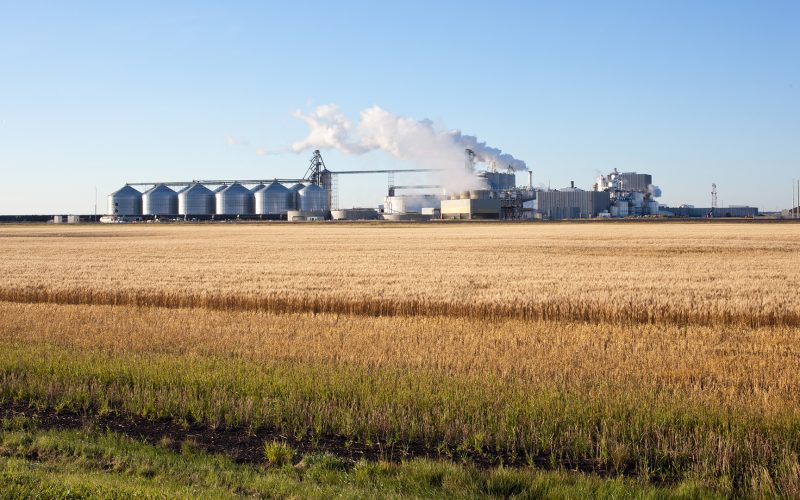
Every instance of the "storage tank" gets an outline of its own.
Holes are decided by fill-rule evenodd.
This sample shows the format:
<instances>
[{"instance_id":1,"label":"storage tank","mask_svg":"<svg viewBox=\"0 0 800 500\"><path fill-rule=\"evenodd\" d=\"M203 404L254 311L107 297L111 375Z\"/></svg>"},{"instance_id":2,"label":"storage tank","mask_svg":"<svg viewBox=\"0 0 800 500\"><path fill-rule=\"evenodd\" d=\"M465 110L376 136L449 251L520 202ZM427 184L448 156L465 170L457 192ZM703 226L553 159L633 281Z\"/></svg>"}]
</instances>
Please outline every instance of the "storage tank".
<instances>
[{"instance_id":1,"label":"storage tank","mask_svg":"<svg viewBox=\"0 0 800 500\"><path fill-rule=\"evenodd\" d=\"M255 203L255 213L260 215L285 214L290 210L295 208L294 202L295 192L277 182L272 182L271 184L259 190L254 193Z\"/></svg>"},{"instance_id":2,"label":"storage tank","mask_svg":"<svg viewBox=\"0 0 800 500\"><path fill-rule=\"evenodd\" d=\"M142 215L142 193L127 184L125 186L109 195L108 198L108 214L121 216L134 215Z\"/></svg>"},{"instance_id":3,"label":"storage tank","mask_svg":"<svg viewBox=\"0 0 800 500\"><path fill-rule=\"evenodd\" d=\"M651 215L658 215L659 213L659 203L656 201L649 201L647 205L648 205L648 213Z\"/></svg>"},{"instance_id":4,"label":"storage tank","mask_svg":"<svg viewBox=\"0 0 800 500\"><path fill-rule=\"evenodd\" d=\"M174 190L163 184L158 184L143 193L142 198L142 213L145 215L178 215L178 195Z\"/></svg>"},{"instance_id":5,"label":"storage tank","mask_svg":"<svg viewBox=\"0 0 800 500\"><path fill-rule=\"evenodd\" d=\"M205 186L198 183L194 183L185 188L178 193L178 213L182 215L210 215L215 213L215 196L213 192Z\"/></svg>"},{"instance_id":6,"label":"storage tank","mask_svg":"<svg viewBox=\"0 0 800 500\"><path fill-rule=\"evenodd\" d=\"M291 205L293 209L298 209L298 195L299 191L303 189L306 185L299 182L288 188L292 192L291 201Z\"/></svg>"},{"instance_id":7,"label":"storage tank","mask_svg":"<svg viewBox=\"0 0 800 500\"><path fill-rule=\"evenodd\" d=\"M297 208L301 211L328 211L330 208L328 202L328 191L315 184L309 184L298 192L298 199Z\"/></svg>"},{"instance_id":8,"label":"storage tank","mask_svg":"<svg viewBox=\"0 0 800 500\"><path fill-rule=\"evenodd\" d=\"M221 215L252 215L254 212L254 197L252 192L240 183L233 183L220 190L215 194L216 200L216 214Z\"/></svg>"},{"instance_id":9,"label":"storage tank","mask_svg":"<svg viewBox=\"0 0 800 500\"><path fill-rule=\"evenodd\" d=\"M251 192L255 194L258 191L264 188L266 186L262 183L259 183L259 184L251 188L250 189Z\"/></svg>"}]
</instances>

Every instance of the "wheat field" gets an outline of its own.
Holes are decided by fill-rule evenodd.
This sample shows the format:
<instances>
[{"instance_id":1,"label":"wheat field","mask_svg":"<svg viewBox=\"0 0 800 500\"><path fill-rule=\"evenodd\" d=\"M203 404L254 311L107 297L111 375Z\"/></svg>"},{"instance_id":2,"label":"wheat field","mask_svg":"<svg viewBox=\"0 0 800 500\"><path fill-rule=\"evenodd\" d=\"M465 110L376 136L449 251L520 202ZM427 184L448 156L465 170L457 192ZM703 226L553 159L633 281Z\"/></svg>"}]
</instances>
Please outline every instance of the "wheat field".
<instances>
[{"instance_id":1,"label":"wheat field","mask_svg":"<svg viewBox=\"0 0 800 500\"><path fill-rule=\"evenodd\" d=\"M796 291L800 276L797 226L780 224L603 223L599 224L309 225L276 224L93 226L0 226L0 385L2 398L44 406L126 414L219 426L272 427L297 436L343 436L352 441L391 448L417 448L458 460L482 459L628 475L647 481L699 480L726 494L800 495L800 298Z\"/></svg>"},{"instance_id":2,"label":"wheat field","mask_svg":"<svg viewBox=\"0 0 800 500\"><path fill-rule=\"evenodd\" d=\"M800 326L800 294L795 292L800 274L797 249L800 236L794 225L742 224L603 224L589 225L549 224L545 225L371 226L320 226L254 225L64 228L0 227L0 298L8 301L205 307L296 312L312 311L386 315L469 316L484 319L518 318L609 322L776 325Z\"/></svg>"}]
</instances>

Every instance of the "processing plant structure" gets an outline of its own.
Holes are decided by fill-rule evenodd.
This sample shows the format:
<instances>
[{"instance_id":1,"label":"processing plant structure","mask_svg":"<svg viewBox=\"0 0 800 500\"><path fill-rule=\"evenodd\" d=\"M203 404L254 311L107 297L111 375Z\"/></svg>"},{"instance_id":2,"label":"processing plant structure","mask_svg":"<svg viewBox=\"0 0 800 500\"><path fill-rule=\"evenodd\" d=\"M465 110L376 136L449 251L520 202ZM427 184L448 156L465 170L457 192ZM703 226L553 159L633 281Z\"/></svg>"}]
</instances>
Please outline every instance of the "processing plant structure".
<instances>
[{"instance_id":1,"label":"processing plant structure","mask_svg":"<svg viewBox=\"0 0 800 500\"><path fill-rule=\"evenodd\" d=\"M671 208L660 205L656 199L661 196L661 190L653 184L651 174L613 171L597 178L589 191L577 188L574 183L564 189L533 189L531 170L525 187L516 185L516 173L511 167L501 168L493 164L484 169L477 169L475 164L483 162L472 150L466 148L464 170L457 171L432 168L332 171L327 168L319 151L314 151L305 175L301 178L199 180L183 182L144 182L127 184L108 196L108 212L100 222L124 222L150 220L276 220L298 221L317 220L363 220L380 219L406 221L441 219L548 219L552 220L668 216L699 217L752 217L759 214L755 207L712 207L708 209L685 206ZM377 173L388 175L388 189L383 204L376 208L338 208L339 176ZM404 185L394 182L397 174L435 172L440 184ZM461 179L460 185L469 187L456 190L446 186L450 178Z\"/></svg>"},{"instance_id":2,"label":"processing plant structure","mask_svg":"<svg viewBox=\"0 0 800 500\"><path fill-rule=\"evenodd\" d=\"M467 174L471 179L472 189L450 192L440 184L414 185L399 185L394 182L395 174L413 172L437 172L435 168L338 171L328 170L319 151L314 151L306 174L301 178L196 180L181 182L147 182L129 183L108 196L108 211L102 222L125 222L158 219L209 220L344 220L353 219L428 220L434 218L457 219L518 219L524 216L524 202L534 200L535 192L531 186L516 187L514 170L498 171L495 167L477 172L474 165L480 160L469 148L465 152ZM338 204L338 178L343 175L388 173L388 192L383 205L377 208L339 209ZM402 194L403 190L436 190L426 194ZM145 187L143 193L135 187Z\"/></svg>"}]
</instances>

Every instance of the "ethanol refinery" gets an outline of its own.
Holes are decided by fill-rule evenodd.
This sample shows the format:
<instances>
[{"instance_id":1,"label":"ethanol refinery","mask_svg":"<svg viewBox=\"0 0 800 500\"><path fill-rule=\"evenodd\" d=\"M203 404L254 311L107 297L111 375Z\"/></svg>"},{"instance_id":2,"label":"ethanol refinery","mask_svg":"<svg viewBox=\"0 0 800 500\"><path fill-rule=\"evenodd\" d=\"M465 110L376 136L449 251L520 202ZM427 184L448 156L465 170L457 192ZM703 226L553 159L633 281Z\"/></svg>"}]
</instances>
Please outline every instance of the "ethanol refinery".
<instances>
[{"instance_id":1,"label":"ethanol refinery","mask_svg":"<svg viewBox=\"0 0 800 500\"><path fill-rule=\"evenodd\" d=\"M108 210L101 223L176 220L273 220L280 221L369 220L419 221L434 220L508 220L535 219L552 220L643 217L755 217L759 211L753 207L716 207L716 186L713 187L711 208L697 208L689 206L667 207L659 204L660 188L653 184L652 174L614 171L596 178L590 190L579 189L574 183L564 189L537 189L533 187L533 173L528 169L527 185L517 185L515 168L499 169L495 162L482 170L475 167L484 160L470 149L465 149L464 171L450 172L434 168L331 171L327 168L319 150L315 150L305 175L299 178L194 180L181 182L131 182L108 196ZM376 207L342 209L338 206L339 177L375 173L387 174L388 182L384 203ZM457 175L468 188L449 189L445 184L403 185L395 182L395 176L404 173L425 173L443 179Z\"/></svg>"}]
</instances>

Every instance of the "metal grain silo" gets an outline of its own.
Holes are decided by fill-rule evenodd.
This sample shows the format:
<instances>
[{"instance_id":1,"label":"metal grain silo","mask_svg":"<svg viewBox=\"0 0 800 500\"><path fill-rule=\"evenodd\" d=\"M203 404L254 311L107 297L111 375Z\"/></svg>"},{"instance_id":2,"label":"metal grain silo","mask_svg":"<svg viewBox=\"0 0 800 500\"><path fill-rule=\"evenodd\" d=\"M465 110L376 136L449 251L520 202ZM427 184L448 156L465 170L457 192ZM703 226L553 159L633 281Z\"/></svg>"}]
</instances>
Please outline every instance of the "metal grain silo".
<instances>
[{"instance_id":1,"label":"metal grain silo","mask_svg":"<svg viewBox=\"0 0 800 500\"><path fill-rule=\"evenodd\" d=\"M142 198L142 213L145 215L178 215L178 194L172 189L162 184L158 184L143 193Z\"/></svg>"},{"instance_id":2,"label":"metal grain silo","mask_svg":"<svg viewBox=\"0 0 800 500\"><path fill-rule=\"evenodd\" d=\"M328 191L315 184L309 184L298 192L298 209L301 211L327 211L331 209L328 202Z\"/></svg>"},{"instance_id":3,"label":"metal grain silo","mask_svg":"<svg viewBox=\"0 0 800 500\"><path fill-rule=\"evenodd\" d=\"M255 214L264 215L285 214L290 210L294 209L294 199L297 193L277 182L272 182L271 184L254 193L255 203Z\"/></svg>"},{"instance_id":4,"label":"metal grain silo","mask_svg":"<svg viewBox=\"0 0 800 500\"><path fill-rule=\"evenodd\" d=\"M254 212L254 197L252 192L240 183L234 183L227 186L215 194L216 200L216 214L221 215L252 215Z\"/></svg>"},{"instance_id":5,"label":"metal grain silo","mask_svg":"<svg viewBox=\"0 0 800 500\"><path fill-rule=\"evenodd\" d=\"M178 213L182 215L210 215L215 213L215 197L213 192L205 186L198 183L194 183L181 190L178 194Z\"/></svg>"},{"instance_id":6,"label":"metal grain silo","mask_svg":"<svg viewBox=\"0 0 800 500\"><path fill-rule=\"evenodd\" d=\"M306 187L306 185L298 182L288 189L292 192L291 201L292 209L299 209L298 199L298 195L299 191Z\"/></svg>"},{"instance_id":7,"label":"metal grain silo","mask_svg":"<svg viewBox=\"0 0 800 500\"><path fill-rule=\"evenodd\" d=\"M266 187L263 183L259 183L259 184L251 188L250 189L251 192L255 194L258 191Z\"/></svg>"},{"instance_id":8,"label":"metal grain silo","mask_svg":"<svg viewBox=\"0 0 800 500\"><path fill-rule=\"evenodd\" d=\"M125 186L109 195L108 198L108 214L121 216L134 215L142 215L142 193L127 184Z\"/></svg>"}]
</instances>

